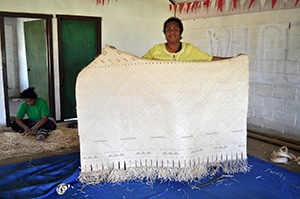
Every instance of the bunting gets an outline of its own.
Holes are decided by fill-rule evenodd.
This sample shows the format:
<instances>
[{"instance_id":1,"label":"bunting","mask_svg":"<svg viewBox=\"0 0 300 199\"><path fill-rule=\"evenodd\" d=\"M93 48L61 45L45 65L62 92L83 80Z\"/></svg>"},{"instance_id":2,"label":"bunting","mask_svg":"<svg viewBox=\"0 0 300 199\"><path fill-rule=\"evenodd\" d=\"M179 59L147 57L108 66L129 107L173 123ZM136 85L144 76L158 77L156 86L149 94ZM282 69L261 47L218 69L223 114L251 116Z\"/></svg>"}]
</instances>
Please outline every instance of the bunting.
<instances>
[{"instance_id":1,"label":"bunting","mask_svg":"<svg viewBox=\"0 0 300 199\"><path fill-rule=\"evenodd\" d=\"M251 8L255 0L251 0L248 8L249 10Z\"/></svg>"},{"instance_id":2,"label":"bunting","mask_svg":"<svg viewBox=\"0 0 300 199\"><path fill-rule=\"evenodd\" d=\"M191 12L192 10L192 12L197 9L200 2L194 2L192 6Z\"/></svg>"},{"instance_id":3,"label":"bunting","mask_svg":"<svg viewBox=\"0 0 300 199\"><path fill-rule=\"evenodd\" d=\"M185 10L186 13L195 12L200 8L198 7L206 7L206 10L209 10L211 5L211 9L215 9L217 6L217 11L223 12L224 0L202 0L198 1L192 1L175 4L169 4L169 7L170 11L174 11L175 16L176 15L177 8L181 14ZM236 10L238 0L225 0L225 12L228 12L230 5L232 5L232 11ZM242 7L244 4L249 2L248 10L249 9L253 7L255 0L240 0L239 2ZM100 4L104 7L105 3L109 4L111 0L96 0L96 5ZM272 9L274 9L277 3L277 0L272 0L271 3ZM267 0L260 0L261 8L264 8L264 6ZM294 8L298 5L299 1L300 0L295 0ZM287 0L282 0L282 3L287 3ZM114 0L117 1L119 0Z\"/></svg>"},{"instance_id":4,"label":"bunting","mask_svg":"<svg viewBox=\"0 0 300 199\"><path fill-rule=\"evenodd\" d=\"M226 12L228 12L230 5L232 5L232 11L236 10L237 6L238 0L225 0L225 8L224 6L224 0L202 0L200 1L195 1L185 2L177 4L170 4L170 10L174 9L175 13L178 6L179 10L180 11L178 12L183 13L184 9L187 14L193 12L197 11L202 6L206 8L206 10L213 9L217 8L217 11L223 12L224 7ZM252 8L255 2L255 0L240 0L240 6L242 6L242 8L245 3L249 3L248 5L248 9ZM274 9L277 3L277 0L272 0L271 3L272 9ZM266 2L266 0L260 0L261 9L262 7L263 9ZM299 1L300 0L295 0L295 2L294 6L296 7ZM282 3L287 3L287 0L281 0L284 2Z\"/></svg>"},{"instance_id":5,"label":"bunting","mask_svg":"<svg viewBox=\"0 0 300 199\"><path fill-rule=\"evenodd\" d=\"M188 13L191 5L192 3L193 2L188 2L187 4L186 13Z\"/></svg>"},{"instance_id":6,"label":"bunting","mask_svg":"<svg viewBox=\"0 0 300 199\"><path fill-rule=\"evenodd\" d=\"M103 7L105 4L105 0L96 0L96 5L100 4L100 2ZM110 2L110 0L106 0L107 4L111 3ZM118 0L114 0L116 1Z\"/></svg>"},{"instance_id":7,"label":"bunting","mask_svg":"<svg viewBox=\"0 0 300 199\"><path fill-rule=\"evenodd\" d=\"M278 0L272 0L272 10L274 8L277 1Z\"/></svg>"},{"instance_id":8,"label":"bunting","mask_svg":"<svg viewBox=\"0 0 300 199\"><path fill-rule=\"evenodd\" d=\"M175 17L176 16L177 6L177 4L174 4L173 6L174 12Z\"/></svg>"},{"instance_id":9,"label":"bunting","mask_svg":"<svg viewBox=\"0 0 300 199\"><path fill-rule=\"evenodd\" d=\"M218 0L218 9L216 10L220 10L222 13L223 1L224 0Z\"/></svg>"},{"instance_id":10,"label":"bunting","mask_svg":"<svg viewBox=\"0 0 300 199\"><path fill-rule=\"evenodd\" d=\"M231 10L235 10L237 5L237 0L233 0L233 9Z\"/></svg>"},{"instance_id":11,"label":"bunting","mask_svg":"<svg viewBox=\"0 0 300 199\"><path fill-rule=\"evenodd\" d=\"M208 10L210 2L210 0L205 0L204 5L206 6L207 10Z\"/></svg>"},{"instance_id":12,"label":"bunting","mask_svg":"<svg viewBox=\"0 0 300 199\"><path fill-rule=\"evenodd\" d=\"M179 11L181 14L184 7L185 4L184 3L180 3L179 6Z\"/></svg>"}]
</instances>

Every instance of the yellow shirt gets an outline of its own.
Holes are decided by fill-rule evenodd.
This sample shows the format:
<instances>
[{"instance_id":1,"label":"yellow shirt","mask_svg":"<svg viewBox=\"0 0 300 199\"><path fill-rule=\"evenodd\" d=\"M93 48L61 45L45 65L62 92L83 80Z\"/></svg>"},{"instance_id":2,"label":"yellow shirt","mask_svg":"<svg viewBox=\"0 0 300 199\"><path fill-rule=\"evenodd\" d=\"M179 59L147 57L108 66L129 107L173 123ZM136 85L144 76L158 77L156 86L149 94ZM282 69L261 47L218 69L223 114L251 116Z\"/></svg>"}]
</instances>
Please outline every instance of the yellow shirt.
<instances>
[{"instance_id":1,"label":"yellow shirt","mask_svg":"<svg viewBox=\"0 0 300 199\"><path fill-rule=\"evenodd\" d=\"M210 55L200 50L191 44L189 43L182 42L182 47L180 51L176 53L172 53L168 52L165 46L165 43L154 45L146 54L142 56L142 58L158 60L175 61L211 61L213 57Z\"/></svg>"}]
</instances>

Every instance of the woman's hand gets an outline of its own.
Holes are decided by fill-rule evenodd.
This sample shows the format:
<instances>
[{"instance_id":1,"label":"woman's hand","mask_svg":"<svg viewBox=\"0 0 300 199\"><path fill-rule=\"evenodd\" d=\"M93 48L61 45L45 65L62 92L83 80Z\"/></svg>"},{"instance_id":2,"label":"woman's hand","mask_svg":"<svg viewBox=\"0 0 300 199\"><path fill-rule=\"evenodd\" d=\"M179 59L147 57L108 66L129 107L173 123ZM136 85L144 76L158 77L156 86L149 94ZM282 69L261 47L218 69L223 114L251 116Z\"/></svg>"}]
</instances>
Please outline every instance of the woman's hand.
<instances>
[{"instance_id":1,"label":"woman's hand","mask_svg":"<svg viewBox=\"0 0 300 199\"><path fill-rule=\"evenodd\" d=\"M30 131L31 133L31 135L36 135L36 134L38 130L37 128L34 127L36 126L32 127Z\"/></svg>"},{"instance_id":2,"label":"woman's hand","mask_svg":"<svg viewBox=\"0 0 300 199\"><path fill-rule=\"evenodd\" d=\"M23 127L24 131L23 133L25 134L29 134L31 131L31 129L25 124L24 123L22 119L23 118L18 118L17 116L16 121L16 122L22 129Z\"/></svg>"},{"instance_id":3,"label":"woman's hand","mask_svg":"<svg viewBox=\"0 0 300 199\"><path fill-rule=\"evenodd\" d=\"M36 133L37 132L33 132L30 128L29 130L25 130L23 134L26 136L27 135L35 135Z\"/></svg>"},{"instance_id":4,"label":"woman's hand","mask_svg":"<svg viewBox=\"0 0 300 199\"><path fill-rule=\"evenodd\" d=\"M41 118L42 119L38 121L31 129L31 131L35 133L36 134L40 127L47 122L48 118L48 116L45 116Z\"/></svg>"}]
</instances>

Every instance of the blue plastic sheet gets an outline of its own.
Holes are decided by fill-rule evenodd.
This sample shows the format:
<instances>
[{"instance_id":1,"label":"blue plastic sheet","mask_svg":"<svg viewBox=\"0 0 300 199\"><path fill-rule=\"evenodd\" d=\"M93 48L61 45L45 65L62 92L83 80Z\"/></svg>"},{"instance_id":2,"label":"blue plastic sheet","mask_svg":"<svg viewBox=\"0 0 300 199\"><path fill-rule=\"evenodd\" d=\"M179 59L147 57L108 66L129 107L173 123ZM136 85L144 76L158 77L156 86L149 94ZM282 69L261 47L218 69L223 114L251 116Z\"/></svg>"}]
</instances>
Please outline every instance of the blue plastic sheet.
<instances>
[{"instance_id":1,"label":"blue plastic sheet","mask_svg":"<svg viewBox=\"0 0 300 199\"><path fill-rule=\"evenodd\" d=\"M198 182L189 183L185 182L162 182L158 180L154 182L124 182L116 184L112 183L93 185L82 184L78 179L80 168L80 153L72 153L43 158L17 164L6 165L0 167L0 198L56 198L61 199L66 198L85 198L140 199L144 198L151 199L171 199L218 198L234 198L257 198L255 199L264 198L280 199L289 198L300 198L300 172L293 172L282 168L254 157L248 156L250 171L246 173L226 174L219 172L214 176L210 176ZM59 195L56 191L57 185L64 183L70 186L63 195ZM208 184L205 183L212 182Z\"/></svg>"}]
</instances>

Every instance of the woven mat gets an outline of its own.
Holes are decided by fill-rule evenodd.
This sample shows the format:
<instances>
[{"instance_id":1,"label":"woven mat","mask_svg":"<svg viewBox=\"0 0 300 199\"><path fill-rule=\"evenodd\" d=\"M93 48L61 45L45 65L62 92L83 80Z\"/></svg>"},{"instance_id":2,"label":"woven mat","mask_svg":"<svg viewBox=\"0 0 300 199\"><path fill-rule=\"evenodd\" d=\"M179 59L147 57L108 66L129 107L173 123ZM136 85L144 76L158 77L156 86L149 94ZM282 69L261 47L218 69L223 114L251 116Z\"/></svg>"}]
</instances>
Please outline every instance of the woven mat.
<instances>
[{"instance_id":1,"label":"woven mat","mask_svg":"<svg viewBox=\"0 0 300 199\"><path fill-rule=\"evenodd\" d=\"M105 47L102 54L80 72L77 79L76 88L77 111L81 153L81 171L80 180L87 183L116 182L130 180L152 179L159 178L166 180L181 181L189 181L213 174L215 169L222 169L227 173L242 172L247 170L246 137L246 124L248 101L248 57L244 55L234 58L221 61L209 62L179 62L146 60L122 51Z\"/></svg>"},{"instance_id":2,"label":"woven mat","mask_svg":"<svg viewBox=\"0 0 300 199\"><path fill-rule=\"evenodd\" d=\"M74 128L67 128L67 123L57 123L57 129L51 132L49 136L43 142L36 140L35 136L24 136L23 134L14 132L11 128L2 126L0 126L0 160L2 160L24 156L30 156L46 152L52 152L79 146L79 141L78 130Z\"/></svg>"}]
</instances>

